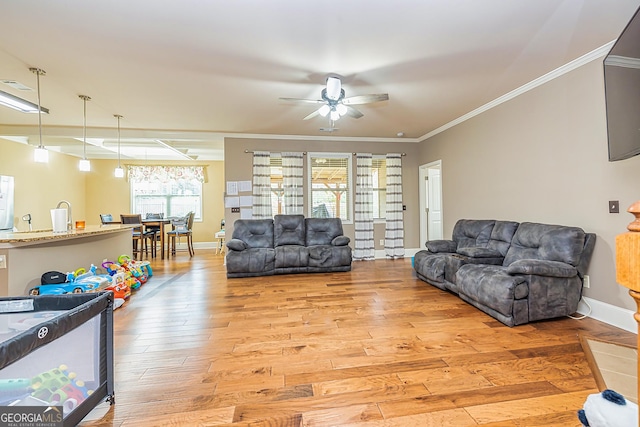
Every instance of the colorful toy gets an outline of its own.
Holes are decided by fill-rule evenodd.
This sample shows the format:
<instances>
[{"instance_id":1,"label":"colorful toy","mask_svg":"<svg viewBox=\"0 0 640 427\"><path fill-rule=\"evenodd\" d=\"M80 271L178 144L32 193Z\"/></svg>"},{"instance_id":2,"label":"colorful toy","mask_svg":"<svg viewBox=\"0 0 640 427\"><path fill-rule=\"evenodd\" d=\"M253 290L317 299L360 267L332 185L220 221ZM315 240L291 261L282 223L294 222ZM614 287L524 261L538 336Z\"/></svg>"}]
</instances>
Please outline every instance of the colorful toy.
<instances>
[{"instance_id":1,"label":"colorful toy","mask_svg":"<svg viewBox=\"0 0 640 427\"><path fill-rule=\"evenodd\" d=\"M83 381L76 379L76 374L68 371L66 364L59 367L43 373L31 379L30 382L32 390L31 396L52 405L63 405L65 412L73 410L89 396L94 391L87 389Z\"/></svg>"},{"instance_id":2,"label":"colorful toy","mask_svg":"<svg viewBox=\"0 0 640 427\"><path fill-rule=\"evenodd\" d=\"M8 406L8 404L26 397L32 393L31 380L27 378L23 378L19 379L6 379L0 380L0 406Z\"/></svg>"},{"instance_id":3,"label":"colorful toy","mask_svg":"<svg viewBox=\"0 0 640 427\"><path fill-rule=\"evenodd\" d=\"M121 265L126 265L124 264L130 265L130 264L141 269L143 274L149 277L153 277L153 272L149 261L139 261L131 258L129 255L124 254L119 256L118 261Z\"/></svg>"},{"instance_id":4,"label":"colorful toy","mask_svg":"<svg viewBox=\"0 0 640 427\"><path fill-rule=\"evenodd\" d=\"M119 272L112 276L110 284L103 289L114 292L114 299L121 299L125 300L129 298L131 294L131 290L129 286L125 282L125 272Z\"/></svg>"},{"instance_id":5,"label":"colorful toy","mask_svg":"<svg viewBox=\"0 0 640 427\"><path fill-rule=\"evenodd\" d=\"M125 277L125 284L132 290L138 289L141 286L142 282L135 277L133 275L126 267L122 266L111 261L104 261L102 265L108 272L112 276L120 272L124 273Z\"/></svg>"},{"instance_id":6,"label":"colorful toy","mask_svg":"<svg viewBox=\"0 0 640 427\"><path fill-rule=\"evenodd\" d=\"M607 389L600 393L588 395L582 409L578 411L578 417L581 423L587 427L633 427L637 426L638 418L638 405L625 399L622 395L612 390Z\"/></svg>"},{"instance_id":7,"label":"colorful toy","mask_svg":"<svg viewBox=\"0 0 640 427\"><path fill-rule=\"evenodd\" d=\"M30 289L29 291L29 295L58 295L70 293L79 293L95 291L98 287L95 283L72 282L57 284L52 284L40 285Z\"/></svg>"}]
</instances>

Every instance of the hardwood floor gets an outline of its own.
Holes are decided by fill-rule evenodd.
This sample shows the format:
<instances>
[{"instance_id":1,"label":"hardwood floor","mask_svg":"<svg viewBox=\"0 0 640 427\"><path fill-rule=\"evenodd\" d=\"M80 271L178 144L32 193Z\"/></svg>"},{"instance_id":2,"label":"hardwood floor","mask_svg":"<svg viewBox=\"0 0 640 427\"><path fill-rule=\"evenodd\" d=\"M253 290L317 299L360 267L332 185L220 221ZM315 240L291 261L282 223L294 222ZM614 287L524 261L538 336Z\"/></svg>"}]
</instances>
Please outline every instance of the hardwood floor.
<instances>
[{"instance_id":1,"label":"hardwood floor","mask_svg":"<svg viewBox=\"0 0 640 427\"><path fill-rule=\"evenodd\" d=\"M636 335L591 319L577 320L566 318L509 328L456 297L416 279L409 260L357 262L349 273L272 276L259 278L227 279L222 256L200 249L192 259L184 253L166 261L153 260L154 277L115 312L115 349L116 405L102 404L84 419L82 426L445 426L580 426L576 414L589 394L598 392L578 337L579 332L635 346Z\"/></svg>"}]
</instances>

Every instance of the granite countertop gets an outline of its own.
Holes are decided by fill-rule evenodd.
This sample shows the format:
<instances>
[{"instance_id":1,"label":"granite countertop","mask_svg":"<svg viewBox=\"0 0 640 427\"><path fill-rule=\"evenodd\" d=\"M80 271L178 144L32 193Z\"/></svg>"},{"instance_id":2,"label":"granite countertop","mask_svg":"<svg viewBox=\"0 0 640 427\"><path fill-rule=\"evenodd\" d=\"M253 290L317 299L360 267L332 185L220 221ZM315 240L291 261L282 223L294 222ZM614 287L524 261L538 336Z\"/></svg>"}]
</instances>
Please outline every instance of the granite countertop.
<instances>
[{"instance_id":1,"label":"granite countertop","mask_svg":"<svg viewBox=\"0 0 640 427\"><path fill-rule=\"evenodd\" d=\"M83 229L75 229L62 233L53 233L52 229L35 230L31 231L5 232L0 232L0 244L12 244L29 243L43 241L51 241L69 239L116 232L132 228L136 225L124 224L114 224L110 225L91 225L87 226Z\"/></svg>"}]
</instances>

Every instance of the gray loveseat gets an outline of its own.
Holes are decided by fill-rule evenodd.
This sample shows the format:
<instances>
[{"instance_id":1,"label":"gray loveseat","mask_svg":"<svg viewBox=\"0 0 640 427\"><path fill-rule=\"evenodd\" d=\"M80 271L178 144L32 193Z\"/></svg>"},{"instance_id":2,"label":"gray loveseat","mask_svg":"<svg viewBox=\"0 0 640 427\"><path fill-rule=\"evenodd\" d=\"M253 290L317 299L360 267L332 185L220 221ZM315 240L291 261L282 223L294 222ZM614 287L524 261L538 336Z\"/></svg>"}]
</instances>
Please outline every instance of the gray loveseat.
<instances>
[{"instance_id":1,"label":"gray loveseat","mask_svg":"<svg viewBox=\"0 0 640 427\"><path fill-rule=\"evenodd\" d=\"M581 297L583 279L595 245L595 234L585 233L582 229L575 227L534 223L521 223L487 220L460 220L455 227L452 241L427 242L428 250L419 252L414 259L414 267L419 278L431 284L455 293L462 299L509 326L569 315L576 311ZM506 238L512 229L512 237L505 248ZM505 255L501 259L494 250Z\"/></svg>"},{"instance_id":2,"label":"gray loveseat","mask_svg":"<svg viewBox=\"0 0 640 427\"><path fill-rule=\"evenodd\" d=\"M302 215L276 215L273 220L235 220L232 238L226 245L228 249L226 259L227 274L229 278L295 273L351 271L352 258L351 249L349 245L350 239L343 235L342 221L338 218L306 218Z\"/></svg>"}]
</instances>

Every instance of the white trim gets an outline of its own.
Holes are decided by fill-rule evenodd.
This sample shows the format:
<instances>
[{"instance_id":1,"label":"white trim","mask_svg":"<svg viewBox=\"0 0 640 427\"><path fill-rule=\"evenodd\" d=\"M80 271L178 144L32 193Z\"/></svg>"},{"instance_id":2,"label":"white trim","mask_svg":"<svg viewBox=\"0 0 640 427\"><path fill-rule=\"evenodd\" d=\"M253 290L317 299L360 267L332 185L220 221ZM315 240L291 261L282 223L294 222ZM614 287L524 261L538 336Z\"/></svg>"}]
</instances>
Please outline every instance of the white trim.
<instances>
[{"instance_id":1,"label":"white trim","mask_svg":"<svg viewBox=\"0 0 640 427\"><path fill-rule=\"evenodd\" d=\"M430 138L448 129L474 117L486 111L512 99L524 93L550 81L578 68L596 59L603 57L608 53L615 42L614 40L552 71L492 101L418 138L420 142Z\"/></svg>"},{"instance_id":2,"label":"white trim","mask_svg":"<svg viewBox=\"0 0 640 427\"><path fill-rule=\"evenodd\" d=\"M640 69L640 59L636 58L632 58L614 55L611 55L606 57L604 64L610 66L615 66L619 67L636 69Z\"/></svg>"},{"instance_id":3,"label":"white trim","mask_svg":"<svg viewBox=\"0 0 640 427\"><path fill-rule=\"evenodd\" d=\"M581 314L585 314L594 319L636 334L638 333L638 325L633 316L635 312L593 299L587 297L583 297L579 304L577 312ZM585 303L585 302L591 307L591 311Z\"/></svg>"}]
</instances>

